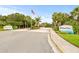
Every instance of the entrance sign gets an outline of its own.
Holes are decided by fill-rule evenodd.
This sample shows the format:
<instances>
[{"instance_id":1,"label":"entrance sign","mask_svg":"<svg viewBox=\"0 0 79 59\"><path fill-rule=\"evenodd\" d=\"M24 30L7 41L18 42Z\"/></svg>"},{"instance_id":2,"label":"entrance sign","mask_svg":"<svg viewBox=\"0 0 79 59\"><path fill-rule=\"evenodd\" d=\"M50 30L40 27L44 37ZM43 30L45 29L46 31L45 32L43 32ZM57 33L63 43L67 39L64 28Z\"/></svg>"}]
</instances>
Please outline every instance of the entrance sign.
<instances>
[{"instance_id":1,"label":"entrance sign","mask_svg":"<svg viewBox=\"0 0 79 59\"><path fill-rule=\"evenodd\" d=\"M2 28L5 30L12 30L13 29L11 25L7 25Z\"/></svg>"},{"instance_id":2,"label":"entrance sign","mask_svg":"<svg viewBox=\"0 0 79 59\"><path fill-rule=\"evenodd\" d=\"M59 31L68 33L73 34L74 34L73 27L70 25L61 25L63 26L59 26Z\"/></svg>"}]
</instances>

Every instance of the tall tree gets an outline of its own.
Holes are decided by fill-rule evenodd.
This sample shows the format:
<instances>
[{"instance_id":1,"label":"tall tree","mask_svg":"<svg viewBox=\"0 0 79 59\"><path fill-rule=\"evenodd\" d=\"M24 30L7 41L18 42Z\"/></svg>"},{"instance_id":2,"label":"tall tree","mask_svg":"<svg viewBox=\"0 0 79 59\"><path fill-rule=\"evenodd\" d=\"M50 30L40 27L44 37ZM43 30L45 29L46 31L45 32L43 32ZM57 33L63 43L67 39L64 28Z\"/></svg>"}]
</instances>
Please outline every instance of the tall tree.
<instances>
[{"instance_id":1,"label":"tall tree","mask_svg":"<svg viewBox=\"0 0 79 59\"><path fill-rule=\"evenodd\" d=\"M65 22L69 20L69 15L66 13L65 13L57 12L59 13L55 12L52 16L52 17L54 28L56 28L56 30L57 30L59 26L64 24Z\"/></svg>"},{"instance_id":2,"label":"tall tree","mask_svg":"<svg viewBox=\"0 0 79 59\"><path fill-rule=\"evenodd\" d=\"M4 26L5 24L6 26L6 22L7 16L4 16L0 15L0 25Z\"/></svg>"},{"instance_id":3,"label":"tall tree","mask_svg":"<svg viewBox=\"0 0 79 59\"><path fill-rule=\"evenodd\" d=\"M18 13L13 13L15 14L11 14L7 16L7 23L9 23L9 24L18 26L20 28L23 24L24 26L23 22L25 19L25 15Z\"/></svg>"},{"instance_id":4,"label":"tall tree","mask_svg":"<svg viewBox=\"0 0 79 59\"><path fill-rule=\"evenodd\" d=\"M35 20L36 23L35 26L39 27L39 23L41 22L41 17L36 17Z\"/></svg>"},{"instance_id":5,"label":"tall tree","mask_svg":"<svg viewBox=\"0 0 79 59\"><path fill-rule=\"evenodd\" d=\"M31 27L32 25L32 18L30 16L26 16L26 19L25 19L27 27Z\"/></svg>"},{"instance_id":6,"label":"tall tree","mask_svg":"<svg viewBox=\"0 0 79 59\"><path fill-rule=\"evenodd\" d=\"M71 15L73 18L79 22L79 7L76 7L73 11L72 9Z\"/></svg>"}]
</instances>

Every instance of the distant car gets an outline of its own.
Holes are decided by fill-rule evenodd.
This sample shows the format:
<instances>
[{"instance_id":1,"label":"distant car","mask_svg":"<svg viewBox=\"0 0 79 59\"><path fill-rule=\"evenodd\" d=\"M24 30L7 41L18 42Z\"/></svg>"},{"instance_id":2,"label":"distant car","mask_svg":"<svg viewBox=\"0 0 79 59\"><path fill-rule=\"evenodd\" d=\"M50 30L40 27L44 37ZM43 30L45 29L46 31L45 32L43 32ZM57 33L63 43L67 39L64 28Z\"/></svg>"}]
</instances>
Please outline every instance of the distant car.
<instances>
[{"instance_id":1,"label":"distant car","mask_svg":"<svg viewBox=\"0 0 79 59\"><path fill-rule=\"evenodd\" d=\"M7 25L2 28L5 30L13 30L13 27L11 25Z\"/></svg>"}]
</instances>

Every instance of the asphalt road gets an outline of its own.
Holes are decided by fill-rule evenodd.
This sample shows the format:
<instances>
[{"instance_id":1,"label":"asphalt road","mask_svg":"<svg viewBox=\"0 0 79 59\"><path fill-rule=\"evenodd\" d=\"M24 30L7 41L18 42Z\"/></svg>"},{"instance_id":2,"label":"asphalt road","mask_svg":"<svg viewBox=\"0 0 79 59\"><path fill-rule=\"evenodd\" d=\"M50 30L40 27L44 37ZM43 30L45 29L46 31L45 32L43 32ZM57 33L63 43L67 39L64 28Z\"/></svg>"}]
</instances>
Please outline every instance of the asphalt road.
<instances>
[{"instance_id":1,"label":"asphalt road","mask_svg":"<svg viewBox=\"0 0 79 59\"><path fill-rule=\"evenodd\" d=\"M51 47L50 46L48 42L48 33L34 32L20 31L6 31L8 32L4 31L6 32L0 32L0 54L1 52L4 53L52 53L53 52Z\"/></svg>"}]
</instances>

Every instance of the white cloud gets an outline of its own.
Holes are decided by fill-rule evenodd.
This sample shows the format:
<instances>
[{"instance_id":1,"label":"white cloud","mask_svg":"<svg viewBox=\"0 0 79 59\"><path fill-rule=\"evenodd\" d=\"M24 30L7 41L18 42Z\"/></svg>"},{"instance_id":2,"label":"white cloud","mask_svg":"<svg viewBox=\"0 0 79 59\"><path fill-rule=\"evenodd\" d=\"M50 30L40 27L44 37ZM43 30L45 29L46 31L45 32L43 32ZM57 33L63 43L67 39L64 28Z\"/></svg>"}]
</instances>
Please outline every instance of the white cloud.
<instances>
[{"instance_id":1,"label":"white cloud","mask_svg":"<svg viewBox=\"0 0 79 59\"><path fill-rule=\"evenodd\" d=\"M26 15L28 15L23 12L24 11L20 11L16 8L13 8L0 6L0 15L6 15L14 13L21 13ZM41 15L41 20L42 22L46 22L51 23L52 21L51 16L50 15L46 16L48 15L44 16L46 15L42 16ZM39 16L37 15L30 15L32 18Z\"/></svg>"},{"instance_id":2,"label":"white cloud","mask_svg":"<svg viewBox=\"0 0 79 59\"><path fill-rule=\"evenodd\" d=\"M0 15L6 15L14 13L24 13L15 9L8 8L4 7L0 7Z\"/></svg>"},{"instance_id":3,"label":"white cloud","mask_svg":"<svg viewBox=\"0 0 79 59\"><path fill-rule=\"evenodd\" d=\"M47 17L43 16L41 18L42 20L40 21L45 22L52 23L52 21L51 17Z\"/></svg>"}]
</instances>

